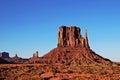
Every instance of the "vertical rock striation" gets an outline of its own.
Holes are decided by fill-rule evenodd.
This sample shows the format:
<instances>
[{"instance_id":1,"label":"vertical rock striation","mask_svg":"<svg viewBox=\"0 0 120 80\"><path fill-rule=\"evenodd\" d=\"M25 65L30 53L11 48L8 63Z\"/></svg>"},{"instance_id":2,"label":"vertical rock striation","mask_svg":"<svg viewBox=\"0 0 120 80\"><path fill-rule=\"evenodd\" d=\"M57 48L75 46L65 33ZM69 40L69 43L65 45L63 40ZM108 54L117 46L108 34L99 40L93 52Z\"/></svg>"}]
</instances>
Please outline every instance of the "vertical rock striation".
<instances>
[{"instance_id":1,"label":"vertical rock striation","mask_svg":"<svg viewBox=\"0 0 120 80\"><path fill-rule=\"evenodd\" d=\"M61 26L59 29L58 34L58 47L82 47L89 48L88 40L87 35L87 32L85 32L85 35L87 36L84 37L81 36L80 32L80 28L75 26L71 26L69 27L65 26Z\"/></svg>"}]
</instances>

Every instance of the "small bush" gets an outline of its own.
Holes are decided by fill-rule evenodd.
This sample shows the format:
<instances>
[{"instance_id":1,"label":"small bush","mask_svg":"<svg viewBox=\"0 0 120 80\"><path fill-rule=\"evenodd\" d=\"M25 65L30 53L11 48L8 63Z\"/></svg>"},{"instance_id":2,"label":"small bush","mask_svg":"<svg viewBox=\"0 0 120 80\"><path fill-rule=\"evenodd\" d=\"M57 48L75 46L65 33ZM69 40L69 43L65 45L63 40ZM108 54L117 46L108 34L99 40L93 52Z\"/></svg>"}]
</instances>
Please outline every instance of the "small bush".
<instances>
[{"instance_id":1,"label":"small bush","mask_svg":"<svg viewBox=\"0 0 120 80\"><path fill-rule=\"evenodd\" d=\"M45 71L40 71L39 75L40 73L40 75L45 73L43 72Z\"/></svg>"},{"instance_id":2,"label":"small bush","mask_svg":"<svg viewBox=\"0 0 120 80\"><path fill-rule=\"evenodd\" d=\"M56 73L59 71L55 68L54 68L50 71Z\"/></svg>"},{"instance_id":3,"label":"small bush","mask_svg":"<svg viewBox=\"0 0 120 80\"><path fill-rule=\"evenodd\" d=\"M63 78L60 80L70 80L67 78Z\"/></svg>"},{"instance_id":4,"label":"small bush","mask_svg":"<svg viewBox=\"0 0 120 80\"><path fill-rule=\"evenodd\" d=\"M5 78L1 78L0 76L0 80L5 80Z\"/></svg>"},{"instance_id":5,"label":"small bush","mask_svg":"<svg viewBox=\"0 0 120 80\"><path fill-rule=\"evenodd\" d=\"M120 64L116 64L119 66L120 66Z\"/></svg>"},{"instance_id":6,"label":"small bush","mask_svg":"<svg viewBox=\"0 0 120 80\"><path fill-rule=\"evenodd\" d=\"M101 75L105 75L109 74L105 71L101 73Z\"/></svg>"},{"instance_id":7,"label":"small bush","mask_svg":"<svg viewBox=\"0 0 120 80\"><path fill-rule=\"evenodd\" d=\"M49 80L49 78L43 78L40 80Z\"/></svg>"},{"instance_id":8,"label":"small bush","mask_svg":"<svg viewBox=\"0 0 120 80\"><path fill-rule=\"evenodd\" d=\"M73 73L73 71L69 70L68 69L67 73Z\"/></svg>"},{"instance_id":9,"label":"small bush","mask_svg":"<svg viewBox=\"0 0 120 80\"><path fill-rule=\"evenodd\" d=\"M70 65L70 62L66 62L65 64L66 66Z\"/></svg>"}]
</instances>

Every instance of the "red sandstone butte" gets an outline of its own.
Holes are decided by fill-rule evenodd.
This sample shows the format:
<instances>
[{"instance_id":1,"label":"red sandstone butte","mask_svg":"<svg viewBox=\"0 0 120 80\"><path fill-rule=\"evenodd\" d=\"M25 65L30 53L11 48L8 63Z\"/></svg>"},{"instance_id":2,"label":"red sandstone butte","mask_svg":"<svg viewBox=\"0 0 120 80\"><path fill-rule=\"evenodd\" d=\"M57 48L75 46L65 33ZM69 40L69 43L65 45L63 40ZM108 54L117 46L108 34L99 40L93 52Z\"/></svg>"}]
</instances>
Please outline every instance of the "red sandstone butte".
<instances>
[{"instance_id":1,"label":"red sandstone butte","mask_svg":"<svg viewBox=\"0 0 120 80\"><path fill-rule=\"evenodd\" d=\"M90 49L87 35L87 30L85 30L85 34L84 35L86 36L82 37L82 36L80 32L81 32L81 29L79 27L73 26L68 27L66 26L61 26L58 31L58 41L57 48L55 48L46 54L42 57L41 56L38 60L37 58L36 61L32 59L29 60L30 63L33 63L33 61L37 63L41 63L52 64L59 63L64 64L62 63L77 64L92 64L97 63L106 64L111 63L111 61L105 58L104 58L97 54L93 51Z\"/></svg>"}]
</instances>

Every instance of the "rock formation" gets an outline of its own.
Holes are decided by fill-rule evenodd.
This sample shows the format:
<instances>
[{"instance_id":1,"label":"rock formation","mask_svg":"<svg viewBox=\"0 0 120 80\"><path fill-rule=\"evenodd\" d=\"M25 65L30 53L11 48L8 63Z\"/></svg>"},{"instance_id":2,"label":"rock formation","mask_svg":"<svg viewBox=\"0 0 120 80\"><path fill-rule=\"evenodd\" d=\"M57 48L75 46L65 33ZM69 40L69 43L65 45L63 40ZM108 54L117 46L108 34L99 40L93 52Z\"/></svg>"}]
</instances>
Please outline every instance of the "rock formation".
<instances>
[{"instance_id":1,"label":"rock formation","mask_svg":"<svg viewBox=\"0 0 120 80\"><path fill-rule=\"evenodd\" d=\"M35 59L30 59L29 62L32 63L43 63L52 64L59 63L64 64L62 63L77 64L92 64L97 63L106 64L111 63L111 61L107 59L100 56L90 49L88 41L87 32L87 30L85 30L85 32L84 37L81 36L80 29L79 27L73 26L68 27L66 26L61 26L58 31L58 41L57 48L55 48L45 55L44 56L39 58L38 60L38 57L35 61ZM35 55L34 53L34 55L33 58Z\"/></svg>"},{"instance_id":2,"label":"rock formation","mask_svg":"<svg viewBox=\"0 0 120 80\"><path fill-rule=\"evenodd\" d=\"M9 55L10 54L6 52L2 52L1 54L0 52L0 57L3 58L10 58Z\"/></svg>"},{"instance_id":3,"label":"rock formation","mask_svg":"<svg viewBox=\"0 0 120 80\"><path fill-rule=\"evenodd\" d=\"M23 63L27 61L29 59L24 59L20 57L19 58L17 54L15 54L15 56L7 60L8 61L12 62L13 63L18 63L16 64L20 63Z\"/></svg>"},{"instance_id":4,"label":"rock formation","mask_svg":"<svg viewBox=\"0 0 120 80\"><path fill-rule=\"evenodd\" d=\"M18 56L19 55L15 54L14 58L18 58Z\"/></svg>"},{"instance_id":5,"label":"rock formation","mask_svg":"<svg viewBox=\"0 0 120 80\"><path fill-rule=\"evenodd\" d=\"M4 64L13 63L23 63L27 61L29 59L24 59L17 56L17 55L16 53L14 57L9 57L9 53L7 52L3 52L1 53L0 54L0 64Z\"/></svg>"},{"instance_id":6,"label":"rock formation","mask_svg":"<svg viewBox=\"0 0 120 80\"><path fill-rule=\"evenodd\" d=\"M33 53L33 58L38 58L38 51L34 52L36 53Z\"/></svg>"},{"instance_id":7,"label":"rock formation","mask_svg":"<svg viewBox=\"0 0 120 80\"><path fill-rule=\"evenodd\" d=\"M85 37L82 37L80 33L80 28L75 26L68 27L66 26L62 26L59 28L58 35L58 47L82 47L89 48L88 40L87 35L87 30L85 33Z\"/></svg>"},{"instance_id":8,"label":"rock formation","mask_svg":"<svg viewBox=\"0 0 120 80\"><path fill-rule=\"evenodd\" d=\"M7 61L0 57L0 64L6 64L11 63Z\"/></svg>"}]
</instances>

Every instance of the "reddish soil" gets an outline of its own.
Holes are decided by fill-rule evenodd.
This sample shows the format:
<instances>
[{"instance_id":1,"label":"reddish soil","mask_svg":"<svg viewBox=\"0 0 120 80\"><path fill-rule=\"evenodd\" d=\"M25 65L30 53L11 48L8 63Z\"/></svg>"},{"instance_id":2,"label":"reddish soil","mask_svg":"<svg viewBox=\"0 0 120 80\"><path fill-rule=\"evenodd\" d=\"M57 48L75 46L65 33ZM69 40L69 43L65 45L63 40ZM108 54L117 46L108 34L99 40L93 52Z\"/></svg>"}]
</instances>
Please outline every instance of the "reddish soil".
<instances>
[{"instance_id":1,"label":"reddish soil","mask_svg":"<svg viewBox=\"0 0 120 80\"><path fill-rule=\"evenodd\" d=\"M46 64L4 64L0 65L0 80L119 80L120 78L120 65L118 64L114 64L115 63L111 64L105 64L107 65L99 64L82 65L77 65L61 64L56 64L52 65Z\"/></svg>"},{"instance_id":2,"label":"reddish soil","mask_svg":"<svg viewBox=\"0 0 120 80\"><path fill-rule=\"evenodd\" d=\"M58 47L52 50L48 53L42 57L38 58L34 58L28 59L30 60L26 63L40 63L53 64L57 63L64 64L62 63L73 64L81 64L79 65L88 64L93 64L98 63L107 64L111 63L111 61L102 57L98 55L90 49L89 49L82 47L73 47L75 48L71 47L61 47L63 48Z\"/></svg>"}]
</instances>

